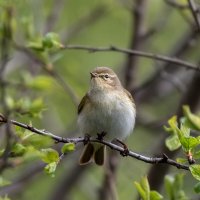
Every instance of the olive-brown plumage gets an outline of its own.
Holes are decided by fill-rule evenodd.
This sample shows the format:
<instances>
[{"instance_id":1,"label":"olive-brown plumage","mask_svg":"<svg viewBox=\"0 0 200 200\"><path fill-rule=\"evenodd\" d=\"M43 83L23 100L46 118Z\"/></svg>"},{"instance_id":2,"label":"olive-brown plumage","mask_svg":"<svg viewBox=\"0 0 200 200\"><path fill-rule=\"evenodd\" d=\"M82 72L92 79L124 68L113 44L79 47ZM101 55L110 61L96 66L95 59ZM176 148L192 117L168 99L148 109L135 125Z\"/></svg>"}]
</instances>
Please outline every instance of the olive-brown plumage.
<instances>
[{"instance_id":1,"label":"olive-brown plumage","mask_svg":"<svg viewBox=\"0 0 200 200\"><path fill-rule=\"evenodd\" d=\"M125 139L133 130L135 122L135 117L136 113L135 106L133 99L131 95L128 91L123 88L120 81L117 76L111 68L105 67L98 67L90 73L91 75L90 89L82 99L78 107L78 125L80 130L83 134L87 134L91 136L95 136L102 133L102 132L106 133L105 139L110 140L117 138L121 140ZM90 162L94 158L95 163L99 165L103 165L105 158L105 146L101 144L88 143L85 148L80 158L80 164L86 164Z\"/></svg>"}]
</instances>

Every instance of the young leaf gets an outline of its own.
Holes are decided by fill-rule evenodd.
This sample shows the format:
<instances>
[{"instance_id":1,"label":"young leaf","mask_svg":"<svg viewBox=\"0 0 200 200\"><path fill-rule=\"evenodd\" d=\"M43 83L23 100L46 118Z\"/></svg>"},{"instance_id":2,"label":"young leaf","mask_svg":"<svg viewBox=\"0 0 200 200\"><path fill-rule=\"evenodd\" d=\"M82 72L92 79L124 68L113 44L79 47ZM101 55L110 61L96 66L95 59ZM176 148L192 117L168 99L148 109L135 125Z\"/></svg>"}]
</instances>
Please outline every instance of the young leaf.
<instances>
[{"instance_id":1,"label":"young leaf","mask_svg":"<svg viewBox=\"0 0 200 200\"><path fill-rule=\"evenodd\" d=\"M46 173L52 177L55 177L55 171L57 166L57 162L53 162L49 163L48 165L46 165L44 169Z\"/></svg>"},{"instance_id":2,"label":"young leaf","mask_svg":"<svg viewBox=\"0 0 200 200\"><path fill-rule=\"evenodd\" d=\"M182 158L176 158L176 161L181 164L183 164L188 163L188 159Z\"/></svg>"},{"instance_id":3,"label":"young leaf","mask_svg":"<svg viewBox=\"0 0 200 200\"><path fill-rule=\"evenodd\" d=\"M23 156L26 151L26 147L19 143L17 143L13 145L11 151L11 156L15 157L18 156Z\"/></svg>"},{"instance_id":4,"label":"young leaf","mask_svg":"<svg viewBox=\"0 0 200 200\"><path fill-rule=\"evenodd\" d=\"M49 148L45 149L43 149L41 150L42 154L42 159L45 163L49 163L58 162L59 158L59 155L57 151L53 149Z\"/></svg>"},{"instance_id":5,"label":"young leaf","mask_svg":"<svg viewBox=\"0 0 200 200\"><path fill-rule=\"evenodd\" d=\"M191 113L189 106L185 106L187 105L183 106L183 110L184 114L193 125L195 126L196 130L200 130L200 117L198 117L198 116Z\"/></svg>"},{"instance_id":6,"label":"young leaf","mask_svg":"<svg viewBox=\"0 0 200 200\"><path fill-rule=\"evenodd\" d=\"M75 150L75 144L73 143L67 143L63 145L61 151L64 155L65 154L67 153Z\"/></svg>"},{"instance_id":7,"label":"young leaf","mask_svg":"<svg viewBox=\"0 0 200 200\"><path fill-rule=\"evenodd\" d=\"M140 195L143 200L146 200L146 197L145 192L141 185L139 184L141 183L135 182L133 183L135 184L137 191L138 191Z\"/></svg>"},{"instance_id":8,"label":"young leaf","mask_svg":"<svg viewBox=\"0 0 200 200\"><path fill-rule=\"evenodd\" d=\"M10 197L9 199L7 195L6 195L3 197L0 196L0 200L11 200Z\"/></svg>"},{"instance_id":9,"label":"young leaf","mask_svg":"<svg viewBox=\"0 0 200 200\"><path fill-rule=\"evenodd\" d=\"M191 174L192 172L193 177L199 181L200 181L200 165L196 164L192 165L189 167Z\"/></svg>"},{"instance_id":10,"label":"young leaf","mask_svg":"<svg viewBox=\"0 0 200 200\"><path fill-rule=\"evenodd\" d=\"M150 194L150 200L159 200L163 199L163 196L156 191L151 191Z\"/></svg>"},{"instance_id":11,"label":"young leaf","mask_svg":"<svg viewBox=\"0 0 200 200\"><path fill-rule=\"evenodd\" d=\"M165 143L169 150L172 151L177 150L181 145L181 144L177 135L174 134L174 135L169 136L165 141Z\"/></svg>"},{"instance_id":12,"label":"young leaf","mask_svg":"<svg viewBox=\"0 0 200 200\"><path fill-rule=\"evenodd\" d=\"M7 186L5 185L10 185L11 183L11 182L5 179L1 176L0 177L0 187Z\"/></svg>"},{"instance_id":13,"label":"young leaf","mask_svg":"<svg viewBox=\"0 0 200 200\"><path fill-rule=\"evenodd\" d=\"M61 48L64 46L60 43L60 39L58 35L58 34L51 32L49 33L47 33L44 37L42 41L43 46L45 49L48 48L53 48L53 47L57 48Z\"/></svg>"},{"instance_id":14,"label":"young leaf","mask_svg":"<svg viewBox=\"0 0 200 200\"><path fill-rule=\"evenodd\" d=\"M143 177L141 181L141 185L143 188L145 192L146 199L149 200L150 196L150 188L147 177L145 177L147 176Z\"/></svg>"},{"instance_id":15,"label":"young leaf","mask_svg":"<svg viewBox=\"0 0 200 200\"><path fill-rule=\"evenodd\" d=\"M197 193L200 193L200 182L198 182L194 187L194 191Z\"/></svg>"},{"instance_id":16,"label":"young leaf","mask_svg":"<svg viewBox=\"0 0 200 200\"><path fill-rule=\"evenodd\" d=\"M143 200L158 200L163 199L162 195L155 191L150 191L150 188L147 177L145 177L147 176L143 177L140 183L136 182L134 182L137 189L140 195Z\"/></svg>"}]
</instances>

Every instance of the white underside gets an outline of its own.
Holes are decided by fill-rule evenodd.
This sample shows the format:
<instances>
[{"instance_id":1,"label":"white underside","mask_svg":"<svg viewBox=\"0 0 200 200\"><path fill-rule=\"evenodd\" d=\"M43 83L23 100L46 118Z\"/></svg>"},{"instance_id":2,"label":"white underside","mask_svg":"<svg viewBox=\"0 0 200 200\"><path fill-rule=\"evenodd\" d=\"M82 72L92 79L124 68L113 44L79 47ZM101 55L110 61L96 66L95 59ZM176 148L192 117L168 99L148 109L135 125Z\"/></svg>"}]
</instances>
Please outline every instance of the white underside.
<instances>
[{"instance_id":1,"label":"white underside","mask_svg":"<svg viewBox=\"0 0 200 200\"><path fill-rule=\"evenodd\" d=\"M91 98L92 104L86 104L78 117L78 125L80 129L83 134L88 134L92 136L96 136L98 132L99 133L106 132L105 139L111 140L117 138L121 140L125 139L133 130L135 122L135 117L136 113L135 109L130 101L129 102L128 96L122 101L120 94L112 91L108 92L104 92L98 91L92 96L95 98Z\"/></svg>"}]
</instances>

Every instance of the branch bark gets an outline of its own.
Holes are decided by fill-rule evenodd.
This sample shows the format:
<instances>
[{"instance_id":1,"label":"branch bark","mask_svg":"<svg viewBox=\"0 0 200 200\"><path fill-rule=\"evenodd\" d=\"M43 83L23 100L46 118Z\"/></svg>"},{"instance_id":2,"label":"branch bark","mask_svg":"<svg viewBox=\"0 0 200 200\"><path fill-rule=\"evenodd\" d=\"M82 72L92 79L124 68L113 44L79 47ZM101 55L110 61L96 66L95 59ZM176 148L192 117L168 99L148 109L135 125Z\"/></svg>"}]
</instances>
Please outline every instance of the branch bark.
<instances>
[{"instance_id":1,"label":"branch bark","mask_svg":"<svg viewBox=\"0 0 200 200\"><path fill-rule=\"evenodd\" d=\"M195 70L200 71L200 66L195 64L189 63L191 62L184 61L180 59L174 57L170 57L163 55L147 52L135 50L128 49L124 48L120 48L115 46L105 47L95 47L83 45L66 45L66 46L62 48L66 50L72 49L88 51L92 53L95 52L118 52L127 54L134 55L151 59L153 59L170 63L176 64L182 67Z\"/></svg>"},{"instance_id":2,"label":"branch bark","mask_svg":"<svg viewBox=\"0 0 200 200\"><path fill-rule=\"evenodd\" d=\"M189 105L193 113L194 112L195 112L199 104L200 98L199 88L200 82L200 73L194 73L193 79L191 81L190 86L187 87L187 90L180 101L178 109L176 113L179 119L182 115L182 105L186 104ZM155 165L151 167L148 173L149 181L151 188L159 191L161 188L164 178L164 177L168 172L170 168L168 167L170 166L161 167L163 166L157 166ZM164 152L172 158L173 158L177 155L178 151L170 151L166 148L165 143L166 136L163 136L162 139L160 139L158 147L157 146L156 150L159 149L159 151ZM157 152L158 151L154 152L157 153Z\"/></svg>"},{"instance_id":3,"label":"branch bark","mask_svg":"<svg viewBox=\"0 0 200 200\"><path fill-rule=\"evenodd\" d=\"M196 24L197 26L198 31L200 32L200 20L199 11L196 6L195 2L192 0L188 0L188 3L193 16Z\"/></svg>"},{"instance_id":4,"label":"branch bark","mask_svg":"<svg viewBox=\"0 0 200 200\"><path fill-rule=\"evenodd\" d=\"M122 155L128 156L147 163L154 164L162 164L164 163L169 165L174 166L180 169L189 170L189 166L187 165L181 164L169 158L164 154L160 157L149 157L129 150L126 154L124 148L111 142L103 140L104 139L101 140L97 138L90 138L89 140L90 142L99 143L103 144L109 147L113 150L120 152L121 156ZM56 141L58 143L72 143L76 144L79 143L83 143L88 142L88 138L86 139L85 137L71 138L65 138L52 134L52 133L45 130L41 130L34 127L30 125L24 124L20 122L18 122L14 120L7 120L1 113L0 115L0 123L9 123L26 129L32 132L36 133L40 135L49 137Z\"/></svg>"}]
</instances>

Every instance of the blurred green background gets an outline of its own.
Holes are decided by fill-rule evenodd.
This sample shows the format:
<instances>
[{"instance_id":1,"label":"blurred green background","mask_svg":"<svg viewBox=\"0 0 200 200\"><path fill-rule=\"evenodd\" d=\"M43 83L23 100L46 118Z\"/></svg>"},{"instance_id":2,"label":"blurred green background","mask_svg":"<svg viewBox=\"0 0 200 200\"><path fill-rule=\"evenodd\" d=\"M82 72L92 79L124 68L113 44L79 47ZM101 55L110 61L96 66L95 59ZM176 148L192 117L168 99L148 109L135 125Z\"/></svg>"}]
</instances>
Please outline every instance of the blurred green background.
<instances>
[{"instance_id":1,"label":"blurred green background","mask_svg":"<svg viewBox=\"0 0 200 200\"><path fill-rule=\"evenodd\" d=\"M12 27L13 39L18 45L27 46L32 42L38 43L49 32L56 32L60 37L61 43L65 45L75 44L80 45L87 45L95 47L107 47L114 46L126 48L131 48L131 42L135 32L134 28L135 18L134 11L139 1L123 0L66 0L20 0L6 1L0 0L1 28L3 23L5 9L9 7L12 13ZM11 114L12 118L25 123L31 122L37 128L47 130L57 135L65 137L76 137L81 135L76 127L77 106L67 91L62 88L54 76L49 75L48 71L39 63L15 47L9 47L9 61L4 72L4 80L8 82L6 102L13 104L21 99L23 106L26 102L28 109L35 99L42 99L41 106L45 108L41 115L32 116L19 114L17 109ZM60 199L59 196L55 198L56 193L67 191L65 199L98 199L100 189L107 170L92 164L84 169L78 166L78 158L83 145L78 145L75 152L65 156L58 166L54 179L50 177L43 172L41 163L36 158L26 159L18 166L4 170L2 176L13 182L8 191L8 198L19 200L28 200ZM150 156L163 154L157 146L166 133L162 131L162 127L171 115L175 114L182 95L187 88L192 75L191 71L174 65L178 70L171 74L167 71L160 79L164 82L153 96L141 99L136 97L137 115L137 122L134 132L127 140L128 146L131 150ZM97 66L107 66L112 68L125 84L128 55L116 52L92 52L68 49L62 50L54 49L50 51L45 51L44 55L36 51L35 55L42 59L46 64L51 63L56 72L73 91L79 101L89 88L89 72ZM192 22L193 18L189 9L180 9L170 5L167 1L149 0L145 4L142 32L151 34L140 39L141 45L138 49L143 51L166 55L172 55L181 44L183 38L192 31ZM138 199L134 181L139 181L141 177L147 174L151 165L128 157L120 157L116 175L116 188L119 199ZM135 68L133 92L141 86L159 70L163 67L164 63L160 61L139 57ZM179 57L194 63L199 62L199 39L195 36L188 40L188 46ZM175 174L180 171L186 174L184 187L188 195L195 196L191 186L195 181L186 172L172 168L169 174ZM71 186L69 176L74 173L78 174ZM5 136L1 134L1 146L4 146ZM187 1L176 1L184 6ZM55 148L60 149L60 145L56 143ZM2 45L1 52L5 51ZM23 179L25 172L27 176ZM15 185L15 180L19 181ZM31 171L32 167L36 170ZM68 180L67 184L64 180Z\"/></svg>"}]
</instances>

